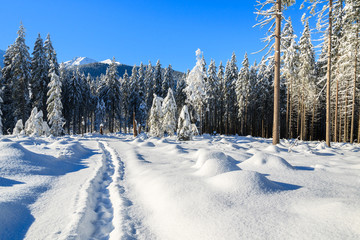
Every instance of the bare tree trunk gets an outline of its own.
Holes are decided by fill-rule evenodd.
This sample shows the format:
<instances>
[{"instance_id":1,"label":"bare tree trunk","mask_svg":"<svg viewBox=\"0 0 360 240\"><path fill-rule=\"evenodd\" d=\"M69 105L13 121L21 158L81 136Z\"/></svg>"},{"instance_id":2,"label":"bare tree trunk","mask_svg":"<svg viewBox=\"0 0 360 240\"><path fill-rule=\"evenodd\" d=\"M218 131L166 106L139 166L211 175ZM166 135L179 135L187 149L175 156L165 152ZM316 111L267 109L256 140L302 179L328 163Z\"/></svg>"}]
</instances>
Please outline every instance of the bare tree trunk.
<instances>
[{"instance_id":1,"label":"bare tree trunk","mask_svg":"<svg viewBox=\"0 0 360 240\"><path fill-rule=\"evenodd\" d=\"M290 97L290 102L289 117L289 133L290 133L289 137L292 138L293 138L292 127L292 100ZM290 86L291 96L292 98L292 82L290 82Z\"/></svg>"},{"instance_id":2,"label":"bare tree trunk","mask_svg":"<svg viewBox=\"0 0 360 240\"><path fill-rule=\"evenodd\" d=\"M355 114L355 109L356 93L356 89L357 71L357 63L358 45L358 41L355 46L355 52L354 67L354 71L353 86L353 90L352 105L352 109L351 124L350 139L350 143L353 143L354 130ZM358 34L358 29L356 32L357 36Z\"/></svg>"},{"instance_id":3,"label":"bare tree trunk","mask_svg":"<svg viewBox=\"0 0 360 240\"><path fill-rule=\"evenodd\" d=\"M336 92L335 109L335 117L334 122L335 120L334 131L335 129L334 137L334 141L337 142L338 140L338 96L339 86L338 79L337 77L336 84Z\"/></svg>"},{"instance_id":4,"label":"bare tree trunk","mask_svg":"<svg viewBox=\"0 0 360 240\"><path fill-rule=\"evenodd\" d=\"M332 43L331 45L332 35L332 0L329 0L329 24L328 43L328 48L327 55L328 60L327 65L327 82L326 101L326 143L329 148L331 145L331 130L330 101L330 92L331 72L331 49Z\"/></svg>"},{"instance_id":5,"label":"bare tree trunk","mask_svg":"<svg viewBox=\"0 0 360 240\"><path fill-rule=\"evenodd\" d=\"M347 142L348 136L348 112L347 114L348 110L348 94L349 82L347 82L346 88L345 99L345 103L344 120L344 135L343 142Z\"/></svg>"},{"instance_id":6,"label":"bare tree trunk","mask_svg":"<svg viewBox=\"0 0 360 240\"><path fill-rule=\"evenodd\" d=\"M133 111L133 134L135 138L137 135L137 125L135 117L135 111Z\"/></svg>"},{"instance_id":7,"label":"bare tree trunk","mask_svg":"<svg viewBox=\"0 0 360 240\"><path fill-rule=\"evenodd\" d=\"M313 141L314 139L314 129L315 113L315 107L316 103L314 102L317 100L314 100L313 104L312 115L311 126L310 141Z\"/></svg>"},{"instance_id":8,"label":"bare tree trunk","mask_svg":"<svg viewBox=\"0 0 360 240\"><path fill-rule=\"evenodd\" d=\"M276 5L276 12L277 10L276 17L275 38L275 59L274 80L274 105L273 126L273 145L275 145L279 143L280 133L280 127L279 129L280 121L280 49L281 27L281 0L277 0Z\"/></svg>"},{"instance_id":9,"label":"bare tree trunk","mask_svg":"<svg viewBox=\"0 0 360 240\"><path fill-rule=\"evenodd\" d=\"M287 99L286 114L286 123L285 134L286 138L289 138L289 115L290 99L290 90L288 86L287 91ZM291 86L291 83L290 84Z\"/></svg>"}]
</instances>

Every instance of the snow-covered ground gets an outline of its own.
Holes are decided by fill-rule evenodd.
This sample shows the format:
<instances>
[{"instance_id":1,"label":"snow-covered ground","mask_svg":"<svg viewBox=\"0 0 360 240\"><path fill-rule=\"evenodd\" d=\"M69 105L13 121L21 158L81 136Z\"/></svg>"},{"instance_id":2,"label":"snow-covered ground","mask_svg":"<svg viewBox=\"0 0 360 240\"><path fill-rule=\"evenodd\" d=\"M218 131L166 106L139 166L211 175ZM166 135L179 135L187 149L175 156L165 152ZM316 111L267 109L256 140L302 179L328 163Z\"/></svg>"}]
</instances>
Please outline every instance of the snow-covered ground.
<instances>
[{"instance_id":1,"label":"snow-covered ground","mask_svg":"<svg viewBox=\"0 0 360 240\"><path fill-rule=\"evenodd\" d=\"M187 142L179 142L172 138L134 138L129 135L87 136L67 136L60 138L39 138L6 136L0 137L0 239L198 239L360 239L360 145L333 143L332 148L327 148L324 143L283 141L277 146L271 146L271 140L251 137L201 136Z\"/></svg>"}]
</instances>

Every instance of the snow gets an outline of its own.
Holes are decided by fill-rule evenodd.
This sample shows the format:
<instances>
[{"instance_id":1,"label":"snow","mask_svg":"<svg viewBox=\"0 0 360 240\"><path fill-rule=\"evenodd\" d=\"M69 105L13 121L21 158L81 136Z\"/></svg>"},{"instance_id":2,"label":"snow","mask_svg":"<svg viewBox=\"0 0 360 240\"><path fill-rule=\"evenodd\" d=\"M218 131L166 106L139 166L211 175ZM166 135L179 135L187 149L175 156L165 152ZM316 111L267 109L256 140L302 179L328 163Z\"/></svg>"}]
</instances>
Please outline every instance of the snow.
<instances>
[{"instance_id":1,"label":"snow","mask_svg":"<svg viewBox=\"0 0 360 240\"><path fill-rule=\"evenodd\" d=\"M109 135L89 134L83 136L43 137L17 136L0 136L0 239L239 239L360 239L360 192L358 187L360 182L360 146L356 144L334 143L330 149L320 142L284 141L273 147L270 139L230 136L196 136L190 141L178 141L175 136L164 138L148 137L144 134L137 138L130 135L118 134Z\"/></svg>"},{"instance_id":2,"label":"snow","mask_svg":"<svg viewBox=\"0 0 360 240\"><path fill-rule=\"evenodd\" d=\"M71 67L82 65L93 63L96 63L97 61L93 59L85 57L74 57L73 59L68 61L64 62L64 64L66 68Z\"/></svg>"},{"instance_id":3,"label":"snow","mask_svg":"<svg viewBox=\"0 0 360 240\"><path fill-rule=\"evenodd\" d=\"M105 59L107 60L100 61L100 63L109 64L109 66L112 62L112 60L110 59ZM115 61L116 64L119 65L120 65L120 62Z\"/></svg>"}]
</instances>

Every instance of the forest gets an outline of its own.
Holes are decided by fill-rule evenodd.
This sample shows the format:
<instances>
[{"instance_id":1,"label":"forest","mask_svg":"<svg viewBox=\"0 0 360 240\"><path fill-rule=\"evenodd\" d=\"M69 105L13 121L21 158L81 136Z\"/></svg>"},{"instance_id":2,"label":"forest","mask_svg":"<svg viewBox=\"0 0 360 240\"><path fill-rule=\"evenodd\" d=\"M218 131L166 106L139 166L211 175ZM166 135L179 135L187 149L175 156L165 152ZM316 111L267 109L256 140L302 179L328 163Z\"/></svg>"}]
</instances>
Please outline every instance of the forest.
<instances>
[{"instance_id":1,"label":"forest","mask_svg":"<svg viewBox=\"0 0 360 240\"><path fill-rule=\"evenodd\" d=\"M217 64L212 59L208 65L201 50L196 51L196 66L179 78L174 78L174 71L170 65L163 70L159 60L154 66L150 61L147 65L134 66L131 73L126 72L120 77L114 59L103 75L99 76L86 75L77 68L67 68L59 62L49 34L44 41L39 34L31 55L25 41L25 29L21 23L15 42L6 51L4 58L4 66L1 70L1 132L5 134L20 133L25 125L33 126L26 120L43 118L41 125L48 122L50 131L40 130L35 133L39 135L50 133L54 135L75 134L98 131L102 125L105 132L132 132L135 122L137 131L146 132L154 136L171 135L185 129L177 129L185 124L189 134L204 134L247 135L272 138L274 103L274 70L277 64L273 55L274 47L270 42L275 35L271 34L265 40L269 46L261 61L250 64L247 53L241 60L233 53L227 62ZM302 140L324 140L326 136L326 106L327 80L332 80L329 85L330 99L331 141L355 142L360 141L359 70L359 58L360 2L355 0L335 1L333 5L312 1L308 2L310 13L303 16L303 31L298 41L293 29L291 18L285 18L283 13L283 27L281 32L280 71L280 138L298 138ZM270 17L276 1L269 1L259 4L258 14L264 18L258 23L263 26L275 18ZM312 30L323 32L318 55L313 44ZM309 22L317 18L316 30L311 28ZM329 71L328 59L332 59ZM275 24L270 24L270 32ZM270 2L271 8L265 8ZM30 134L35 132L29 129Z\"/></svg>"}]
</instances>

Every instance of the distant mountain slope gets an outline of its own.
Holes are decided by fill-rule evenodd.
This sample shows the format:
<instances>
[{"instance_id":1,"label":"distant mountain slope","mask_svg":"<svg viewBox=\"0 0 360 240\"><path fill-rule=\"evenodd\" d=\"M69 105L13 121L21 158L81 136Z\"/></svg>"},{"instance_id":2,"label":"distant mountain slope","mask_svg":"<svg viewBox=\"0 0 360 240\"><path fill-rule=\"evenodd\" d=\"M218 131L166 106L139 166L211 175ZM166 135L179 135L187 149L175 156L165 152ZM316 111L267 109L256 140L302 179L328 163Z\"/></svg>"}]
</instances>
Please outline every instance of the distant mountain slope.
<instances>
[{"instance_id":1,"label":"distant mountain slope","mask_svg":"<svg viewBox=\"0 0 360 240\"><path fill-rule=\"evenodd\" d=\"M94 63L98 62L96 60L85 57L76 57L71 60L64 62L65 66L68 67L77 66L87 64Z\"/></svg>"},{"instance_id":2,"label":"distant mountain slope","mask_svg":"<svg viewBox=\"0 0 360 240\"><path fill-rule=\"evenodd\" d=\"M84 73L85 75L89 74L94 78L106 73L106 70L109 65L110 64L99 62L95 63L86 64L78 66L79 67L79 71ZM118 64L117 68L119 76L122 77L126 70L130 77L131 75L133 66L131 66L123 64ZM179 80L184 74L184 73L177 71L174 70L173 74L175 81ZM72 67L67 69L71 71ZM162 69L162 70L164 74L165 69Z\"/></svg>"},{"instance_id":3,"label":"distant mountain slope","mask_svg":"<svg viewBox=\"0 0 360 240\"><path fill-rule=\"evenodd\" d=\"M4 50L0 50L0 67L2 68L4 65L3 61L4 59L3 54L4 56L5 52Z\"/></svg>"}]
</instances>

